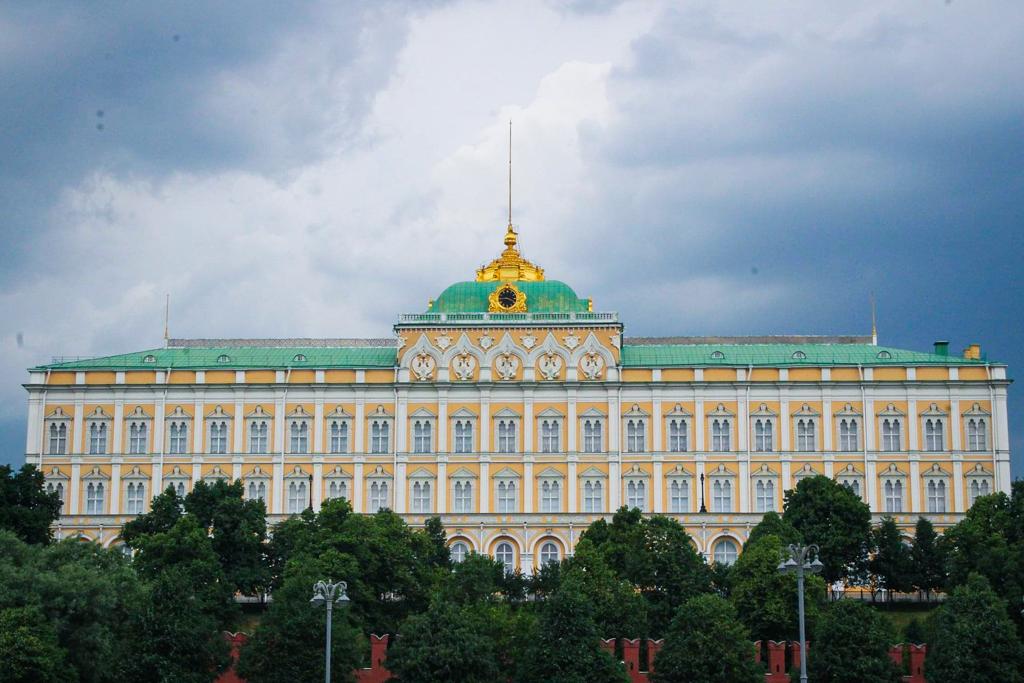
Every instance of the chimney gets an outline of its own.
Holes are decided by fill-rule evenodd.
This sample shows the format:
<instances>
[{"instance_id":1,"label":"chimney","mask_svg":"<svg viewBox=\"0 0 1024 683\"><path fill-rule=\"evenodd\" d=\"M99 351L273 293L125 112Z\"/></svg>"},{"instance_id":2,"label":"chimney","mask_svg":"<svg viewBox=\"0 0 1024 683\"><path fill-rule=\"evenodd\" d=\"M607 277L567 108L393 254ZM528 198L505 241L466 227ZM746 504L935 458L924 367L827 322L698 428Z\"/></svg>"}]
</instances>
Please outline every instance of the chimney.
<instances>
[{"instance_id":1,"label":"chimney","mask_svg":"<svg viewBox=\"0 0 1024 683\"><path fill-rule=\"evenodd\" d=\"M973 343L964 349L963 356L964 359L973 360L981 360L981 344Z\"/></svg>"},{"instance_id":2,"label":"chimney","mask_svg":"<svg viewBox=\"0 0 1024 683\"><path fill-rule=\"evenodd\" d=\"M940 340L934 342L934 354L941 356L948 356L949 352L949 341Z\"/></svg>"}]
</instances>

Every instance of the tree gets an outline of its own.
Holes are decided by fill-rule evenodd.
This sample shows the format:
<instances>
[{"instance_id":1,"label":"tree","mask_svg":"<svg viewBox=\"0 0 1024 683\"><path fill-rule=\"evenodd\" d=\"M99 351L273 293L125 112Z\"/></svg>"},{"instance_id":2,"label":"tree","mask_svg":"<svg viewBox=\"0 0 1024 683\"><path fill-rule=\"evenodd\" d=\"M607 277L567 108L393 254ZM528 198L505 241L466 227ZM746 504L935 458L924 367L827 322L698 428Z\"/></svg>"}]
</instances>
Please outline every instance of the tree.
<instances>
[{"instance_id":1,"label":"tree","mask_svg":"<svg viewBox=\"0 0 1024 683\"><path fill-rule=\"evenodd\" d=\"M619 577L607 565L598 551L591 544L579 544L573 557L563 561L563 581L570 577L574 578L593 606L595 623L601 638L638 638L648 634L647 615L647 603L632 583Z\"/></svg>"},{"instance_id":2,"label":"tree","mask_svg":"<svg viewBox=\"0 0 1024 683\"><path fill-rule=\"evenodd\" d=\"M173 486L168 486L166 490L153 498L151 502L150 512L140 515L124 524L120 534L121 538L132 548L138 548L138 541L141 537L169 531L181 517L183 513L184 499L178 496Z\"/></svg>"},{"instance_id":3,"label":"tree","mask_svg":"<svg viewBox=\"0 0 1024 683\"><path fill-rule=\"evenodd\" d=\"M494 627L496 622L507 623L509 609L506 605L477 602L457 604L436 598L425 612L413 615L406 619L401 628L401 636L389 650L387 667L401 681L412 683L445 683L456 680L471 683L487 683L508 677L501 662L505 654L499 647L499 641Z\"/></svg>"},{"instance_id":4,"label":"tree","mask_svg":"<svg viewBox=\"0 0 1024 683\"><path fill-rule=\"evenodd\" d=\"M904 543L894 520L887 516L882 520L881 524L872 531L873 545L876 551L869 563L869 570L874 577L879 587L892 591L906 592L912 588L913 570L910 550Z\"/></svg>"},{"instance_id":5,"label":"tree","mask_svg":"<svg viewBox=\"0 0 1024 683\"><path fill-rule=\"evenodd\" d=\"M793 573L782 574L777 568L784 556L783 545L780 539L773 535L766 535L746 544L745 549L733 567L733 581L730 599L741 619L755 639L766 640L799 640L799 629L797 603L797 578ZM805 599L808 628L812 628L821 606L825 602L826 586L820 577L810 575L805 578Z\"/></svg>"},{"instance_id":6,"label":"tree","mask_svg":"<svg viewBox=\"0 0 1024 683\"><path fill-rule=\"evenodd\" d=\"M193 683L211 682L228 663L228 648L221 631L230 627L236 613L232 587L226 579L207 533L191 515L185 515L169 531L141 537L135 566L139 574L148 584L149 592L145 610L135 619L133 640L137 648L131 659L133 667L130 678L142 681L160 681L171 680Z\"/></svg>"},{"instance_id":7,"label":"tree","mask_svg":"<svg viewBox=\"0 0 1024 683\"><path fill-rule=\"evenodd\" d=\"M655 683L752 683L763 681L763 670L754 660L754 651L749 632L738 619L735 611L729 602L717 595L703 595L689 599L678 612L668 628L663 646L656 658L654 679Z\"/></svg>"},{"instance_id":8,"label":"tree","mask_svg":"<svg viewBox=\"0 0 1024 683\"><path fill-rule=\"evenodd\" d=\"M924 672L930 683L987 683L994 680L1003 683L1021 683L1024 679L1024 646L1015 632L1014 625L1007 615L1007 605L992 589L988 581L980 574L971 574L965 585L955 588L949 599L934 613L930 630L932 635Z\"/></svg>"},{"instance_id":9,"label":"tree","mask_svg":"<svg viewBox=\"0 0 1024 683\"><path fill-rule=\"evenodd\" d=\"M802 542L800 534L776 512L770 511L764 514L761 521L752 529L744 545L744 549L758 541L761 537L771 535L776 536L784 546Z\"/></svg>"},{"instance_id":10,"label":"tree","mask_svg":"<svg viewBox=\"0 0 1024 683\"><path fill-rule=\"evenodd\" d=\"M577 581L571 578L563 582L551 598L542 603L536 636L532 638L517 662L515 681L520 683L624 683L628 680L625 671L601 645L601 638L593 618L593 608Z\"/></svg>"},{"instance_id":11,"label":"tree","mask_svg":"<svg viewBox=\"0 0 1024 683\"><path fill-rule=\"evenodd\" d=\"M4 683L59 683L77 680L76 671L66 665L64 650L58 645L56 633L41 611L34 607L0 609L0 659L3 663L0 679Z\"/></svg>"},{"instance_id":12,"label":"tree","mask_svg":"<svg viewBox=\"0 0 1024 683\"><path fill-rule=\"evenodd\" d=\"M658 515L645 518L639 510L622 507L613 517L610 525L602 519L596 520L582 535L576 551L591 545L618 577L627 580L634 585L646 601L650 635L657 637L663 632L677 610L688 598L711 590L711 573L703 558L696 551L687 532L676 520Z\"/></svg>"},{"instance_id":13,"label":"tree","mask_svg":"<svg viewBox=\"0 0 1024 683\"><path fill-rule=\"evenodd\" d=\"M822 576L829 584L844 578L861 579L866 573L871 536L871 515L868 506L855 494L846 487L827 477L821 475L802 479L794 489L786 491L783 519L795 529L806 543L818 544L820 551L820 559L824 565Z\"/></svg>"},{"instance_id":14,"label":"tree","mask_svg":"<svg viewBox=\"0 0 1024 683\"><path fill-rule=\"evenodd\" d=\"M882 613L859 601L841 600L832 603L820 617L811 639L815 646L809 651L808 664L810 678L818 683L862 683L866 681L881 683L891 682L896 683L900 680L900 672L889 657L888 650L895 637L890 624Z\"/></svg>"},{"instance_id":15,"label":"tree","mask_svg":"<svg viewBox=\"0 0 1024 683\"><path fill-rule=\"evenodd\" d=\"M928 597L933 590L940 590L944 587L946 579L945 568L946 559L943 545L939 543L938 537L933 525L928 519L922 517L916 522L915 537L911 547L911 584L918 590L924 591Z\"/></svg>"},{"instance_id":16,"label":"tree","mask_svg":"<svg viewBox=\"0 0 1024 683\"><path fill-rule=\"evenodd\" d=\"M1024 481L1018 480L1013 483L1012 497L1000 492L978 498L960 522L945 532L940 543L947 555L948 579L946 589L965 584L971 573L978 573L985 577L998 594L1009 606L1009 615L1022 629L1020 606L1024 600Z\"/></svg>"},{"instance_id":17,"label":"tree","mask_svg":"<svg viewBox=\"0 0 1024 683\"><path fill-rule=\"evenodd\" d=\"M16 474L9 465L0 465L0 529L8 529L27 543L44 544L49 543L52 537L51 525L59 516L62 503L58 494L45 492L45 480L42 473L33 465L24 464Z\"/></svg>"}]
</instances>

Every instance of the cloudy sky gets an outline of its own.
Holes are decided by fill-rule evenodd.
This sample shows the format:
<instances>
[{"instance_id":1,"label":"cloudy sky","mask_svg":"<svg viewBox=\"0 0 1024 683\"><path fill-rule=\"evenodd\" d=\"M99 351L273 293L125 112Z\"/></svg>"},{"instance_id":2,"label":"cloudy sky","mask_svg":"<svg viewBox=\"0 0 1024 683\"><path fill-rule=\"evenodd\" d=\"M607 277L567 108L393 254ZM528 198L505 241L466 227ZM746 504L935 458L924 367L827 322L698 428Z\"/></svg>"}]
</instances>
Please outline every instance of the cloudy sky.
<instances>
[{"instance_id":1,"label":"cloudy sky","mask_svg":"<svg viewBox=\"0 0 1024 683\"><path fill-rule=\"evenodd\" d=\"M505 224L507 121L515 130L514 216L527 254L603 309L620 311L630 334L868 333L870 292L876 292L881 343L922 350L944 338L957 350L977 340L991 359L1024 367L1020 256L1024 253L1024 3L947 1L835 3L542 1L512 2L220 3L6 3L0 15L0 461L20 462L24 445L25 368L59 355L111 354L161 345L164 293L171 293L174 336L386 336L398 312L423 311L426 301L497 253ZM1024 474L1024 393L1011 389L1016 474Z\"/></svg>"}]
</instances>

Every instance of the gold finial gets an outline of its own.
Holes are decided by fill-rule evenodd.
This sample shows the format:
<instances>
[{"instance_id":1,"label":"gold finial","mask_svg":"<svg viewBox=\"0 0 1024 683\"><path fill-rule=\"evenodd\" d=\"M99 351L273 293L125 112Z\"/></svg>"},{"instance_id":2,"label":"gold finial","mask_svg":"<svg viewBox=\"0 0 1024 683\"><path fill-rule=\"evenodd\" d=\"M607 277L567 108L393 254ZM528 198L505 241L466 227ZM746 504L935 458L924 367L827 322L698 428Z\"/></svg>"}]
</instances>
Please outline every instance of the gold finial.
<instances>
[{"instance_id":1,"label":"gold finial","mask_svg":"<svg viewBox=\"0 0 1024 683\"><path fill-rule=\"evenodd\" d=\"M508 225L509 233L513 235L512 226L512 122L510 119L509 124L509 139L508 162ZM508 235L506 235L505 243L508 245Z\"/></svg>"}]
</instances>

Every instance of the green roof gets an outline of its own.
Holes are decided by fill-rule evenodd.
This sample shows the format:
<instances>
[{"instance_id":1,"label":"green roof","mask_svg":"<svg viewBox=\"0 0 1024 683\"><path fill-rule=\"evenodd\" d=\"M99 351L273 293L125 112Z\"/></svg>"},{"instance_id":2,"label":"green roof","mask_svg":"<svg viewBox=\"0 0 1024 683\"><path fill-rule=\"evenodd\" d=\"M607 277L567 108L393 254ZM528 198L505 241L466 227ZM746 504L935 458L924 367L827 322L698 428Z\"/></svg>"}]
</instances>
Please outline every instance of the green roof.
<instances>
[{"instance_id":1,"label":"green roof","mask_svg":"<svg viewBox=\"0 0 1024 683\"><path fill-rule=\"evenodd\" d=\"M563 282L554 280L544 281L517 281L510 283L526 295L527 311L545 313L570 312L586 312L588 308L588 301L577 296L573 289ZM436 299L430 312L439 313L488 312L488 296L504 283L493 282L459 282L450 286Z\"/></svg>"},{"instance_id":2,"label":"green roof","mask_svg":"<svg viewBox=\"0 0 1024 683\"><path fill-rule=\"evenodd\" d=\"M209 369L292 368L393 368L396 361L397 351L395 347L360 346L356 347L297 347L262 347L160 348L104 357L63 362L40 366L36 369L67 370L106 369L110 370ZM296 356L304 356L306 360L297 360Z\"/></svg>"},{"instance_id":3,"label":"green roof","mask_svg":"<svg viewBox=\"0 0 1024 683\"><path fill-rule=\"evenodd\" d=\"M958 357L864 344L625 344L622 349L622 367L717 366L790 366L921 365L984 365L985 360L969 360Z\"/></svg>"}]
</instances>

